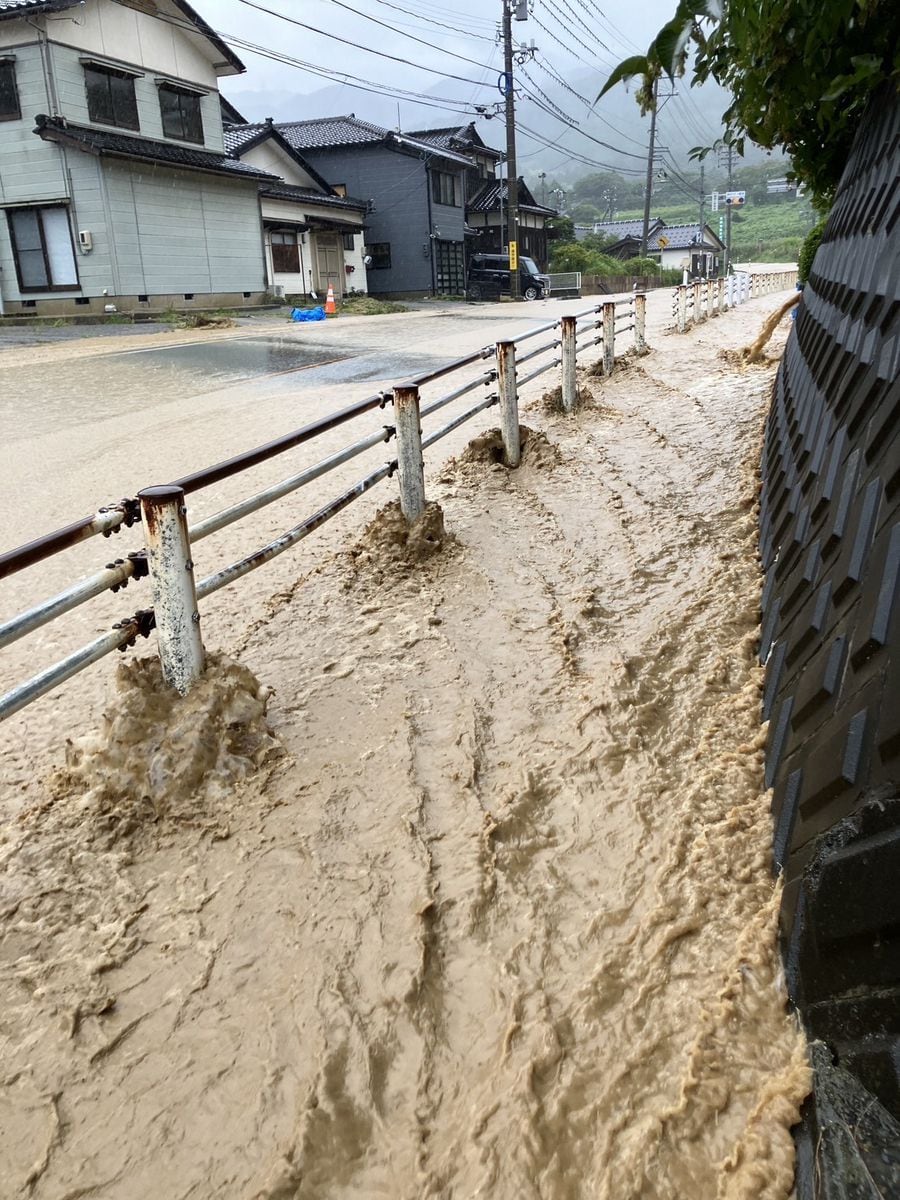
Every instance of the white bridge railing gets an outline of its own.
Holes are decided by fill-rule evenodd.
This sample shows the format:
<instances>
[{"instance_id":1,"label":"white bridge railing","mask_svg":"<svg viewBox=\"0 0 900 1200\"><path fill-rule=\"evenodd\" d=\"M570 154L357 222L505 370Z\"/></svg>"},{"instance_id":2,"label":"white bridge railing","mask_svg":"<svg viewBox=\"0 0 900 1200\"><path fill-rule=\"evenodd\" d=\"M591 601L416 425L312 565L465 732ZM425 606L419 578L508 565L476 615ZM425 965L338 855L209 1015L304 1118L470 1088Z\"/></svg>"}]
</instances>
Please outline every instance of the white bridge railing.
<instances>
[{"instance_id":1,"label":"white bridge railing","mask_svg":"<svg viewBox=\"0 0 900 1200\"><path fill-rule=\"evenodd\" d=\"M521 460L517 389L556 366L561 368L562 407L571 413L576 406L576 369L578 354L600 345L604 374L613 373L618 339L630 331L637 351L645 349L646 295L640 293L608 301L483 348L409 382L367 398L260 447L160 487L150 487L0 557L0 580L99 534L108 537L141 522L146 544L35 606L0 623L0 650L102 593L148 577L153 603L121 619L112 629L0 696L0 720L8 718L105 656L127 648L156 628L164 679L184 695L204 670L199 602L291 548L385 478L398 475L401 509L410 523L423 513L426 502L423 451L481 412L498 405L505 465L515 469ZM195 547L202 539L293 492L375 446L396 440L396 454L300 522L251 554L197 581L194 572ZM388 404L393 405L394 425L379 425L337 452L204 519L191 522L187 495L244 471ZM421 396L433 383L492 359L492 363L448 393L430 399ZM483 396L440 426L423 433L422 420L478 390ZM522 345L548 333L550 340L520 352Z\"/></svg>"},{"instance_id":2,"label":"white bridge railing","mask_svg":"<svg viewBox=\"0 0 900 1200\"><path fill-rule=\"evenodd\" d=\"M749 300L772 292L790 289L796 285L798 276L795 270L757 273L738 272L732 275L678 285L673 290L672 311L677 332L685 332L688 328Z\"/></svg>"}]
</instances>

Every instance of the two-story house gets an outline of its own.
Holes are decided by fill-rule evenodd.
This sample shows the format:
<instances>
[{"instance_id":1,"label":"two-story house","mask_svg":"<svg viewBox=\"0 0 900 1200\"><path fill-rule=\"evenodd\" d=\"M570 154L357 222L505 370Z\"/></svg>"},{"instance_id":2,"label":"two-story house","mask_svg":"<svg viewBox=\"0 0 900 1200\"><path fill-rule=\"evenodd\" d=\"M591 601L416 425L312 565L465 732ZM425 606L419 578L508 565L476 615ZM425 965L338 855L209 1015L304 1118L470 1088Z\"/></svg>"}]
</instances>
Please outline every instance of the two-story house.
<instances>
[{"instance_id":1,"label":"two-story house","mask_svg":"<svg viewBox=\"0 0 900 1200\"><path fill-rule=\"evenodd\" d=\"M471 253L505 253L508 248L508 197L506 180L497 180L497 168L505 158L505 154L486 145L472 122L464 126L416 131L412 136L437 148L451 150L467 157L471 163L466 176L465 212L468 237L467 247ZM548 257L547 221L557 214L555 210L537 202L521 177L518 182L518 237L519 253L534 259L542 269L546 269Z\"/></svg>"},{"instance_id":2,"label":"two-story house","mask_svg":"<svg viewBox=\"0 0 900 1200\"><path fill-rule=\"evenodd\" d=\"M471 165L469 157L454 150L437 147L414 136L388 130L350 116L276 124L276 129L307 163L338 191L367 202L366 247L369 292L384 296L419 296L465 293L465 176Z\"/></svg>"},{"instance_id":3,"label":"two-story house","mask_svg":"<svg viewBox=\"0 0 900 1200\"><path fill-rule=\"evenodd\" d=\"M230 157L224 145L218 79L244 71L242 62L189 5L179 0L0 0L0 303L0 310L68 312L156 309L171 306L252 304L267 298L267 266L261 233L259 185L276 181L268 170Z\"/></svg>"},{"instance_id":4,"label":"two-story house","mask_svg":"<svg viewBox=\"0 0 900 1200\"><path fill-rule=\"evenodd\" d=\"M342 194L344 189L332 187L291 144L269 118L263 123L229 122L225 124L225 145L230 154L242 161L281 178L260 183L260 196L268 279L271 290L277 295L325 296L330 285L337 300L349 292L367 292L367 278L364 260L364 224L368 203Z\"/></svg>"}]
</instances>

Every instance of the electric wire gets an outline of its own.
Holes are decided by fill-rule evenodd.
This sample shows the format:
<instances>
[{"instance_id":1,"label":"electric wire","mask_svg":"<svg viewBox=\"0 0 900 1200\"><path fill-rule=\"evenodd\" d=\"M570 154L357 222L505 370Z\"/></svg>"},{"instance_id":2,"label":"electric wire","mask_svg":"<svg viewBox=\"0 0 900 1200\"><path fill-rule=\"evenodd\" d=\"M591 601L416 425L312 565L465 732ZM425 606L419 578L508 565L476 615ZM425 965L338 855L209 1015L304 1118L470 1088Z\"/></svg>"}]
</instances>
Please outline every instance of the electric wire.
<instances>
[{"instance_id":1,"label":"electric wire","mask_svg":"<svg viewBox=\"0 0 900 1200\"><path fill-rule=\"evenodd\" d=\"M298 19L265 7L252 0L238 0L245 6L355 49L441 77L479 86L486 86L468 77L459 76L446 71L428 67L410 60L365 46L353 41L317 28ZM431 44L409 34L405 34L391 26L386 26L394 32L433 48ZM445 50L440 52L457 59L463 56ZM485 64L471 59L462 59L483 68ZM331 0L341 7L350 8L339 0ZM376 18L366 18L382 25Z\"/></svg>"},{"instance_id":2,"label":"electric wire","mask_svg":"<svg viewBox=\"0 0 900 1200\"><path fill-rule=\"evenodd\" d=\"M376 0L376 2L387 8L416 17L421 21L450 31L459 36L461 32L459 26L450 25L431 17L423 15L412 10L393 3L389 0ZM496 39L487 35L468 30L464 36L495 43ZM414 26L420 29L421 26Z\"/></svg>"}]
</instances>

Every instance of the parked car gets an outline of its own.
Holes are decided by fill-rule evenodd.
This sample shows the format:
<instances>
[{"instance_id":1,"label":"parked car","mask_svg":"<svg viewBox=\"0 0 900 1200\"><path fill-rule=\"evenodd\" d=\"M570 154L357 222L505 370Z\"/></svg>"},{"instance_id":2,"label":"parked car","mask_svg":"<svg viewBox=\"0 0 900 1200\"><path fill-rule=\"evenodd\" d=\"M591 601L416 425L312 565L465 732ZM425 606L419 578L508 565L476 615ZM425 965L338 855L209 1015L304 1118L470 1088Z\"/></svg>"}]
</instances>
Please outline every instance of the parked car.
<instances>
[{"instance_id":1,"label":"parked car","mask_svg":"<svg viewBox=\"0 0 900 1200\"><path fill-rule=\"evenodd\" d=\"M502 293L510 293L510 279L509 256L505 254L477 254L472 256L467 283L467 298L474 300L497 297ZM519 256L519 290L522 297L527 300L541 299L549 292L550 282L548 277L540 272L533 258Z\"/></svg>"}]
</instances>

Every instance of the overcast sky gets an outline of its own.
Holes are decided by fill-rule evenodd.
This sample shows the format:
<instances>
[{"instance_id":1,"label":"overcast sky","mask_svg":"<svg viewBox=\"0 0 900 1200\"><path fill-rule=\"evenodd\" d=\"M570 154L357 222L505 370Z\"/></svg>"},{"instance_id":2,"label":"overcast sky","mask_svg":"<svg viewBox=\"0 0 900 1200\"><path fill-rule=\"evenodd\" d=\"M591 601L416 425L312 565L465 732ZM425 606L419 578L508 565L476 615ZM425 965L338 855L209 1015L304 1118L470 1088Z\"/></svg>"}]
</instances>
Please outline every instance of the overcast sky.
<instances>
[{"instance_id":1,"label":"overcast sky","mask_svg":"<svg viewBox=\"0 0 900 1200\"><path fill-rule=\"evenodd\" d=\"M390 0L278 0L259 0L259 7L313 27L309 30L254 8L247 0L194 0L195 6L216 30L310 63L414 92L435 86L439 77L422 67L471 79L471 98L482 103L497 99L496 78L502 58L494 37L502 0ZM583 70L597 58L599 80L613 62L634 51L635 45L643 49L674 9L676 0L611 0L600 8L591 0L533 0L534 18L512 24L517 41L535 41L544 59L564 77ZM279 90L301 93L314 91L330 82L306 71L256 55L243 45L235 48L247 67L247 74L226 83L226 90L239 104L241 92ZM366 50L376 50L397 56L401 63L380 58ZM326 35L335 35L364 48L345 45ZM595 44L599 33L609 49ZM408 38L404 33L423 40L427 46Z\"/></svg>"}]
</instances>

